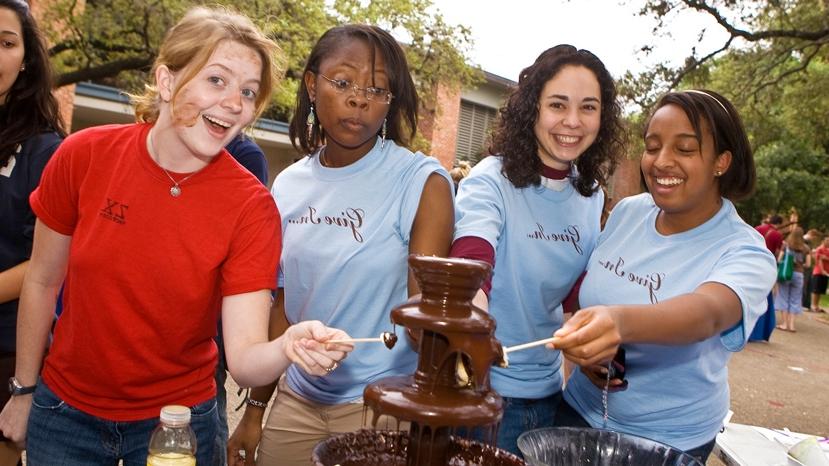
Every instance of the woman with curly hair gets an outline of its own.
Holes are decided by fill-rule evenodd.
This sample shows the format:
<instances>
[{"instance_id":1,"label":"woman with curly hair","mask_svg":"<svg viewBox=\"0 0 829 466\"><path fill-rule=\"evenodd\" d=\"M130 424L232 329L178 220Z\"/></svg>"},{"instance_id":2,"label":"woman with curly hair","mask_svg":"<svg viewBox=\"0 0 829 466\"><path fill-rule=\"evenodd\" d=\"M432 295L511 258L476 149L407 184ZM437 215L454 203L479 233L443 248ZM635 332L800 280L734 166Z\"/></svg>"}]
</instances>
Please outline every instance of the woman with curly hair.
<instances>
[{"instance_id":1,"label":"woman with curly hair","mask_svg":"<svg viewBox=\"0 0 829 466\"><path fill-rule=\"evenodd\" d=\"M563 323L562 303L584 270L599 233L605 198L602 189L624 147L624 135L614 81L603 64L593 53L567 45L558 45L543 52L532 65L522 71L516 88L502 109L490 156L482 160L460 184L456 205L456 231L451 256L483 260L494 265L493 276L476 296L476 304L485 306L498 322L496 336L504 346L550 337ZM560 352L536 348L510 355L510 368L492 368L492 385L505 399L505 412L497 435L498 447L518 453L516 438L526 430L552 425L561 396L562 380Z\"/></svg>"}]
</instances>

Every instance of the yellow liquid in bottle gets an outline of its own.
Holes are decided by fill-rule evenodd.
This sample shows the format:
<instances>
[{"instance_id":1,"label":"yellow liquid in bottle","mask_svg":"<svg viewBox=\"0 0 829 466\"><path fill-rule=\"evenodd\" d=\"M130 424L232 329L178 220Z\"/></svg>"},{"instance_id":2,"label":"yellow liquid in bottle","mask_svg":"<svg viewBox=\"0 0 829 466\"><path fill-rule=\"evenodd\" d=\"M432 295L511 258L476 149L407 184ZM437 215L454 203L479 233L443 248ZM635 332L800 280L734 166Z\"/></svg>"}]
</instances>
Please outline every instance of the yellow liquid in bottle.
<instances>
[{"instance_id":1,"label":"yellow liquid in bottle","mask_svg":"<svg viewBox=\"0 0 829 466\"><path fill-rule=\"evenodd\" d=\"M196 466L196 459L190 455L179 453L158 453L148 456L147 462L147 466Z\"/></svg>"}]
</instances>

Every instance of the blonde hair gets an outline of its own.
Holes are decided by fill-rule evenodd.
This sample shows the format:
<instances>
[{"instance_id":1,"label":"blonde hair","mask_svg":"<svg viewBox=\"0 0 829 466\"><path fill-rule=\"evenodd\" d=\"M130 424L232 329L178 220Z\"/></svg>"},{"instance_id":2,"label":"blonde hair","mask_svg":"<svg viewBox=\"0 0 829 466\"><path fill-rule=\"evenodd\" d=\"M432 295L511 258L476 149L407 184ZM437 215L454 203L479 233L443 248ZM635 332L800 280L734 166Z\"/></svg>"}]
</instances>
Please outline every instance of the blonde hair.
<instances>
[{"instance_id":1,"label":"blonde hair","mask_svg":"<svg viewBox=\"0 0 829 466\"><path fill-rule=\"evenodd\" d=\"M792 249L803 251L809 249L805 242L803 238L804 234L802 228L798 226L794 226L788 235L785 240L788 246Z\"/></svg>"},{"instance_id":2,"label":"blonde hair","mask_svg":"<svg viewBox=\"0 0 829 466\"><path fill-rule=\"evenodd\" d=\"M277 44L263 34L261 30L247 17L223 7L194 7L189 10L180 21L169 30L165 37L151 71L153 78L158 67L164 65L173 72L184 71L183 78L173 91L171 104L174 108L176 98L181 90L205 65L219 44L224 41L235 41L256 51L262 62L262 69L260 79L260 90L256 97L256 106L255 117L260 116L269 102L273 87L279 82L284 64L283 54ZM143 95L131 95L137 121L142 122L154 122L158 119L161 100L157 87L155 83L146 85Z\"/></svg>"},{"instance_id":3,"label":"blonde hair","mask_svg":"<svg viewBox=\"0 0 829 466\"><path fill-rule=\"evenodd\" d=\"M455 183L456 184L460 182L464 178L468 175L471 170L471 164L467 161L462 160L457 162L457 166L450 171L450 175Z\"/></svg>"}]
</instances>

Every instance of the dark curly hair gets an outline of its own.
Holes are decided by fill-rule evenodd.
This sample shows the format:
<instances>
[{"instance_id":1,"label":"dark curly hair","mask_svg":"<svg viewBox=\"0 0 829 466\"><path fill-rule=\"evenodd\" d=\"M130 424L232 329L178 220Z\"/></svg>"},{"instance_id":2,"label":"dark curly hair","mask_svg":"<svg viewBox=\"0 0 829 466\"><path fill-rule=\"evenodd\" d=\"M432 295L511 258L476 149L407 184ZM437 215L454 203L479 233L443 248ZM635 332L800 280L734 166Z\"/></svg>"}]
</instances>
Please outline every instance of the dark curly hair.
<instances>
[{"instance_id":1,"label":"dark curly hair","mask_svg":"<svg viewBox=\"0 0 829 466\"><path fill-rule=\"evenodd\" d=\"M570 181L582 196L590 196L607 183L608 177L612 174L625 147L626 137L621 118L621 107L617 101L617 93L613 79L602 62L591 52L568 45L558 45L541 53L532 65L521 71L517 87L500 110L500 116L489 153L499 155L503 162L502 173L518 188L539 184L541 180L542 163L538 155L538 144L534 131L535 124L539 114L539 99L545 84L550 80L565 66L582 66L592 71L598 80L601 92L601 105L600 128L596 139L575 162L579 174Z\"/></svg>"},{"instance_id":2,"label":"dark curly hair","mask_svg":"<svg viewBox=\"0 0 829 466\"><path fill-rule=\"evenodd\" d=\"M370 45L372 63L376 49L382 53L389 79L389 90L394 96L389 106L386 124L387 131L386 138L394 141L401 146L406 146L414 138L417 128L418 96L410 74L404 51L393 37L386 31L376 26L360 24L348 24L329 29L320 38L312 49L303 72L303 77L307 72L318 73L320 64L328 56L333 53L349 39L360 39ZM319 120L315 119L310 136L307 127L307 117L312 108L305 80L301 79L297 93L295 110L289 126L289 136L293 147L309 155L325 143L325 131L319 124Z\"/></svg>"},{"instance_id":3,"label":"dark curly hair","mask_svg":"<svg viewBox=\"0 0 829 466\"><path fill-rule=\"evenodd\" d=\"M702 121L706 122L711 132L716 155L726 151L730 151L732 156L730 167L717 179L720 196L733 201L744 200L753 194L756 182L756 170L751 147L744 125L736 109L729 100L714 91L703 89L690 89L688 90L669 93L660 98L643 128L643 138L647 133L650 122L657 110L667 105L675 105L682 109L691 123L700 146L702 145Z\"/></svg>"},{"instance_id":4,"label":"dark curly hair","mask_svg":"<svg viewBox=\"0 0 829 466\"><path fill-rule=\"evenodd\" d=\"M0 8L5 8L14 12L22 26L22 38L25 52L23 63L25 69L21 71L7 93L5 103L0 103L0 167L5 166L10 158L16 151L17 146L37 134L49 131L54 131L65 137L64 125L60 117L58 104L52 93L52 73L48 55L36 23L27 4L21 0L0 0Z\"/></svg>"}]
</instances>

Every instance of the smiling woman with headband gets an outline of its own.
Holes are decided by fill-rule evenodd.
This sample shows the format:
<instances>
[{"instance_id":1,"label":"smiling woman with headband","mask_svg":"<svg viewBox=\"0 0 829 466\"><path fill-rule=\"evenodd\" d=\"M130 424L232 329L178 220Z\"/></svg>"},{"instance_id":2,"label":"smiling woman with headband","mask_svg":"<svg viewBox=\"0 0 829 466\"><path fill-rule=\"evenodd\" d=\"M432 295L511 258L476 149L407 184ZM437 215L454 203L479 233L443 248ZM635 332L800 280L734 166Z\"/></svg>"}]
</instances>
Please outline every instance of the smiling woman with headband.
<instances>
[{"instance_id":1,"label":"smiling woman with headband","mask_svg":"<svg viewBox=\"0 0 829 466\"><path fill-rule=\"evenodd\" d=\"M590 259L578 299L583 308L557 332L556 349L581 366L569 380L556 424L607 428L650 438L687 451L704 462L710 453L729 406L727 363L731 354L744 346L776 277L775 260L759 234L739 217L732 202L748 197L754 189L755 169L748 138L735 108L724 97L710 90L669 93L660 99L645 126L641 171L649 192L621 200L613 210ZM607 420L602 398L607 362L621 346L626 352L628 389L607 395Z\"/></svg>"}]
</instances>

